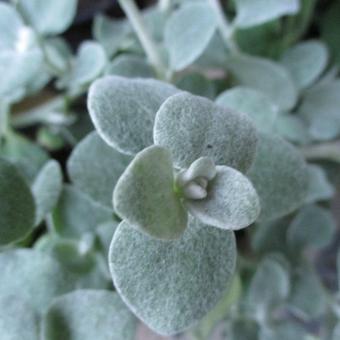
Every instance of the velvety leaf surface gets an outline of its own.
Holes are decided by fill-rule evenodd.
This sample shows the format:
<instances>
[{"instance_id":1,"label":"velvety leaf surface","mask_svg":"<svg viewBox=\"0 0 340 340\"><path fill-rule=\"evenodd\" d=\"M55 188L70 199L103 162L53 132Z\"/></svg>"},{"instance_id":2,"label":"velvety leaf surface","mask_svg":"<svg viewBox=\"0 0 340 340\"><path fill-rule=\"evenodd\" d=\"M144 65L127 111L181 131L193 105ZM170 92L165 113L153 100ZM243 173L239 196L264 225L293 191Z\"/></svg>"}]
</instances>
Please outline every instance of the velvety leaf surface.
<instances>
[{"instance_id":1,"label":"velvety leaf surface","mask_svg":"<svg viewBox=\"0 0 340 340\"><path fill-rule=\"evenodd\" d=\"M123 20L111 19L103 15L97 15L94 20L93 31L93 35L97 41L99 41L106 51L109 57L111 57L123 46L124 42L127 38L131 30L127 22Z\"/></svg>"},{"instance_id":2,"label":"velvety leaf surface","mask_svg":"<svg viewBox=\"0 0 340 340\"><path fill-rule=\"evenodd\" d=\"M302 205L306 197L308 185L308 177L307 166L301 155L292 145L278 137L263 134L259 140L256 157L248 175L255 188L260 199L261 209L260 220L272 220L283 216L295 210Z\"/></svg>"},{"instance_id":3,"label":"velvety leaf surface","mask_svg":"<svg viewBox=\"0 0 340 340\"><path fill-rule=\"evenodd\" d=\"M217 23L217 19L209 4L201 3L194 3L190 4L186 4L172 14L168 20L165 27L165 44L170 56L170 65L172 69L177 71L182 69L189 65L193 62L201 55L211 39L215 31ZM188 27L188 22L191 25Z\"/></svg>"},{"instance_id":4,"label":"velvety leaf surface","mask_svg":"<svg viewBox=\"0 0 340 340\"><path fill-rule=\"evenodd\" d=\"M156 76L154 71L150 64L149 64L142 58L134 55L130 55L126 54L127 55L121 55L115 58L108 66L106 70L106 74L113 75L121 76L131 78L155 78Z\"/></svg>"},{"instance_id":5,"label":"velvety leaf surface","mask_svg":"<svg viewBox=\"0 0 340 340\"><path fill-rule=\"evenodd\" d=\"M131 310L151 328L161 334L167 335L177 333L191 326L206 315L217 303L222 298L227 286L231 281L235 266L236 251L234 234L230 231L224 231L206 226L192 220L181 239L166 242L153 239L129 226L126 222L122 222L115 233L110 250L109 259L112 276L116 288Z\"/></svg>"},{"instance_id":6,"label":"velvety leaf surface","mask_svg":"<svg viewBox=\"0 0 340 340\"><path fill-rule=\"evenodd\" d=\"M335 192L334 188L328 179L324 170L320 166L312 164L314 165L308 165L308 177L309 181L308 190L306 198L306 203L314 203L318 201L326 200L330 199L334 196Z\"/></svg>"},{"instance_id":7,"label":"velvety leaf surface","mask_svg":"<svg viewBox=\"0 0 340 340\"><path fill-rule=\"evenodd\" d=\"M35 179L43 165L48 161L48 154L40 147L24 137L18 134L11 133L6 136L6 139L0 147L0 156L14 163L21 172L29 182L33 181Z\"/></svg>"},{"instance_id":8,"label":"velvety leaf surface","mask_svg":"<svg viewBox=\"0 0 340 340\"><path fill-rule=\"evenodd\" d=\"M112 208L112 196L114 187L117 181L131 160L129 156L120 153L105 143L96 132L92 132L83 139L73 150L67 164L68 173L74 185L87 194L95 201Z\"/></svg>"},{"instance_id":9,"label":"velvety leaf surface","mask_svg":"<svg viewBox=\"0 0 340 340\"><path fill-rule=\"evenodd\" d=\"M71 71L70 78L70 86L74 87L77 86L83 86L90 83L100 75L103 71L105 67L107 62L107 58L105 52L103 48L99 43L92 41L84 41L81 45L76 57L74 61L74 65Z\"/></svg>"},{"instance_id":10,"label":"velvety leaf surface","mask_svg":"<svg viewBox=\"0 0 340 340\"><path fill-rule=\"evenodd\" d=\"M251 281L246 301L259 310L265 310L284 300L289 295L290 286L289 275L280 263L271 259L264 259L258 267L254 276Z\"/></svg>"},{"instance_id":11,"label":"velvety leaf surface","mask_svg":"<svg viewBox=\"0 0 340 340\"><path fill-rule=\"evenodd\" d=\"M226 165L237 169L243 172L249 168L254 158L257 141L257 136L255 128L247 116L221 107L202 97L192 95L188 93L181 93L171 97L162 105L157 114L154 129L154 138L155 144L163 146L167 148L171 151L175 166L182 168L187 168L197 159L201 157L209 157L218 165Z\"/></svg>"},{"instance_id":12,"label":"velvety leaf surface","mask_svg":"<svg viewBox=\"0 0 340 340\"><path fill-rule=\"evenodd\" d=\"M119 180L114 191L114 207L117 214L131 225L157 238L166 239L173 239L179 237L186 227L187 223L187 214L182 205L173 188L174 184L173 170L171 157L169 151L163 148L156 146L152 146L140 152L129 165Z\"/></svg>"},{"instance_id":13,"label":"velvety leaf surface","mask_svg":"<svg viewBox=\"0 0 340 340\"><path fill-rule=\"evenodd\" d=\"M301 106L299 109L299 114L308 122L311 135L317 140L328 140L334 138L340 134L340 116L339 112L340 102L340 80L336 80L336 81L318 86L316 86L308 91L305 95Z\"/></svg>"},{"instance_id":14,"label":"velvety leaf surface","mask_svg":"<svg viewBox=\"0 0 340 340\"><path fill-rule=\"evenodd\" d=\"M239 86L225 91L218 96L216 100L216 103L226 108L247 114L252 120L259 131L270 132L273 130L274 123L277 117L277 108L266 95L256 90L241 86Z\"/></svg>"},{"instance_id":15,"label":"velvety leaf surface","mask_svg":"<svg viewBox=\"0 0 340 340\"><path fill-rule=\"evenodd\" d=\"M254 89L260 91L271 99L273 103L277 105L280 110L290 110L296 104L297 98L297 90L294 82L288 71L281 65L272 61L262 58L243 55L236 55L238 56L229 57L226 62L226 66L232 73L236 79L240 84Z\"/></svg>"},{"instance_id":16,"label":"velvety leaf surface","mask_svg":"<svg viewBox=\"0 0 340 340\"><path fill-rule=\"evenodd\" d=\"M32 230L34 225L35 213L35 206L34 199L30 190L24 179L20 174L14 165L0 158L0 245L4 245L18 240L26 236L27 233Z\"/></svg>"},{"instance_id":17,"label":"velvety leaf surface","mask_svg":"<svg viewBox=\"0 0 340 340\"><path fill-rule=\"evenodd\" d=\"M206 198L199 200L185 200L185 205L193 216L200 220L203 223L223 229L237 230L248 226L256 220L260 212L260 206L259 199L253 186L249 180L241 173L231 168L224 166L217 166L217 174L213 180L209 181L207 189L208 194Z\"/></svg>"},{"instance_id":18,"label":"velvety leaf surface","mask_svg":"<svg viewBox=\"0 0 340 340\"><path fill-rule=\"evenodd\" d=\"M88 196L74 187L67 185L65 185L57 205L53 213L53 223L55 231L61 236L69 238L78 238L82 235L88 232L94 232L97 225L112 219L113 213L112 209L105 207L94 201Z\"/></svg>"},{"instance_id":19,"label":"velvety leaf surface","mask_svg":"<svg viewBox=\"0 0 340 340\"><path fill-rule=\"evenodd\" d=\"M43 320L43 333L47 340L91 340L95 339L100 340L133 340L135 336L136 320L132 313L128 310L116 293L102 290L80 290L61 296L54 301Z\"/></svg>"},{"instance_id":20,"label":"velvety leaf surface","mask_svg":"<svg viewBox=\"0 0 340 340\"><path fill-rule=\"evenodd\" d=\"M15 293L14 291L12 296L0 297L0 332L2 340L35 340L39 338L39 323L38 318L31 306L19 298L15 297Z\"/></svg>"},{"instance_id":21,"label":"velvety leaf surface","mask_svg":"<svg viewBox=\"0 0 340 340\"><path fill-rule=\"evenodd\" d=\"M322 42L310 40L296 45L285 52L281 60L281 62L289 71L299 89L303 89L313 84L320 76L325 69L327 65L329 57L328 51L325 45Z\"/></svg>"},{"instance_id":22,"label":"velvety leaf surface","mask_svg":"<svg viewBox=\"0 0 340 340\"><path fill-rule=\"evenodd\" d=\"M331 212L330 211L315 205L311 205L305 207L299 212L290 225L287 234L288 243L294 251L307 247L322 248L330 243L334 235L336 228L336 222Z\"/></svg>"},{"instance_id":23,"label":"velvety leaf surface","mask_svg":"<svg viewBox=\"0 0 340 340\"><path fill-rule=\"evenodd\" d=\"M49 212L53 209L57 202L59 198L62 188L62 184L63 178L61 168L57 161L51 160L42 168L35 180L32 186L32 193L33 193L36 205L36 209L35 224L38 225Z\"/></svg>"},{"instance_id":24,"label":"velvety leaf surface","mask_svg":"<svg viewBox=\"0 0 340 340\"><path fill-rule=\"evenodd\" d=\"M299 0L282 0L278 1L274 0L235 0L236 6L237 15L235 21L235 25L240 28L245 28L258 25L285 15L290 15L295 14L299 11L300 7Z\"/></svg>"},{"instance_id":25,"label":"velvety leaf surface","mask_svg":"<svg viewBox=\"0 0 340 340\"><path fill-rule=\"evenodd\" d=\"M106 76L94 82L90 89L88 97L88 107L90 115L99 135L104 139L106 143L123 153L134 154L140 151L146 147L153 144L152 135L154 120L157 111L163 102L170 96L179 91L174 87L168 84L152 79L129 79L117 76Z\"/></svg>"},{"instance_id":26,"label":"velvety leaf surface","mask_svg":"<svg viewBox=\"0 0 340 340\"><path fill-rule=\"evenodd\" d=\"M71 24L75 16L78 2L77 0L60 0L56 1L34 0L17 0L18 8L24 17L39 33L48 35L49 34L59 34L64 32Z\"/></svg>"},{"instance_id":27,"label":"velvety leaf surface","mask_svg":"<svg viewBox=\"0 0 340 340\"><path fill-rule=\"evenodd\" d=\"M74 283L74 277L64 269L62 265L55 259L38 251L30 249L20 249L0 253L0 266L2 270L2 274L0 282L0 296L7 296L13 295L21 299L33 307L38 312L43 312L48 306L52 299L73 289Z\"/></svg>"}]
</instances>

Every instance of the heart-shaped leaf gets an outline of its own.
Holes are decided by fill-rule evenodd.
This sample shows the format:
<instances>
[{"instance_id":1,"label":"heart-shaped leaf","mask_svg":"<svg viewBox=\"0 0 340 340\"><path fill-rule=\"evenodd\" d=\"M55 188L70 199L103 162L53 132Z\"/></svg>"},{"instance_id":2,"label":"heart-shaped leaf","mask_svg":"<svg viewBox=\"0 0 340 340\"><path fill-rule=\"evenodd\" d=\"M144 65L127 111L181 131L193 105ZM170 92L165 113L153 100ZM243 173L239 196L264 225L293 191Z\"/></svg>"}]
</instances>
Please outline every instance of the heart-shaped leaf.
<instances>
[{"instance_id":1,"label":"heart-shaped leaf","mask_svg":"<svg viewBox=\"0 0 340 340\"><path fill-rule=\"evenodd\" d=\"M328 51L326 47L322 42L316 41L305 41L287 50L282 57L281 62L290 72L298 88L303 89L313 84L323 72L327 65L329 57Z\"/></svg>"},{"instance_id":2,"label":"heart-shaped leaf","mask_svg":"<svg viewBox=\"0 0 340 340\"><path fill-rule=\"evenodd\" d=\"M226 165L237 169L243 172L247 170L251 165L255 155L257 136L255 128L247 116L221 107L202 97L194 96L188 93L181 93L171 97L162 105L157 114L154 129L154 138L155 144L163 146L170 150L176 167L187 168L197 159L201 157L209 157L218 165Z\"/></svg>"},{"instance_id":3,"label":"heart-shaped leaf","mask_svg":"<svg viewBox=\"0 0 340 340\"><path fill-rule=\"evenodd\" d=\"M274 0L235 0L236 6L237 15L235 21L235 25L239 28L246 28L262 24L269 21L273 20L285 15L290 15L295 14L299 11L300 7L299 0L282 0L278 1Z\"/></svg>"},{"instance_id":4,"label":"heart-shaped leaf","mask_svg":"<svg viewBox=\"0 0 340 340\"><path fill-rule=\"evenodd\" d=\"M182 205L174 190L174 181L172 161L169 151L163 148L156 146L152 146L138 153L134 159L127 168L119 180L114 191L114 208L118 215L132 226L136 227L157 238L170 239L177 238L183 232L186 227L187 221L187 214Z\"/></svg>"},{"instance_id":5,"label":"heart-shaped leaf","mask_svg":"<svg viewBox=\"0 0 340 340\"><path fill-rule=\"evenodd\" d=\"M80 290L58 297L52 304L44 317L42 326L44 337L51 340L91 340L95 339L100 340L132 340L135 338L136 324L136 320L132 313L128 310L116 293L102 290Z\"/></svg>"},{"instance_id":6,"label":"heart-shaped leaf","mask_svg":"<svg viewBox=\"0 0 340 340\"><path fill-rule=\"evenodd\" d=\"M189 65L193 62L201 55L211 39L217 27L217 19L209 4L201 3L191 4L187 4L176 11L171 15L166 24L165 31L165 45L170 55L170 65L172 69L177 71L182 69ZM188 23L190 23L190 29L188 29Z\"/></svg>"},{"instance_id":7,"label":"heart-shaped leaf","mask_svg":"<svg viewBox=\"0 0 340 340\"><path fill-rule=\"evenodd\" d=\"M74 185L87 194L96 201L108 207L112 207L112 195L115 184L131 160L129 156L120 153L108 145L100 138L96 132L92 132L83 139L74 149L67 163L67 167L68 173Z\"/></svg>"},{"instance_id":8,"label":"heart-shaped leaf","mask_svg":"<svg viewBox=\"0 0 340 340\"><path fill-rule=\"evenodd\" d=\"M113 217L113 211L110 209L94 201L88 196L74 187L69 185L65 185L57 205L52 214L53 224L54 230L61 236L68 238L78 238L88 232L93 233L98 225L112 219Z\"/></svg>"},{"instance_id":9,"label":"heart-shaped leaf","mask_svg":"<svg viewBox=\"0 0 340 340\"><path fill-rule=\"evenodd\" d=\"M76 14L78 0L61 0L55 1L33 0L18 0L17 5L19 10L23 16L39 33L47 35L50 34L59 34L64 32L71 24Z\"/></svg>"},{"instance_id":10,"label":"heart-shaped leaf","mask_svg":"<svg viewBox=\"0 0 340 340\"><path fill-rule=\"evenodd\" d=\"M34 199L30 190L24 179L20 174L14 165L0 158L0 245L4 245L18 240L25 237L32 229L34 225L35 213L35 206Z\"/></svg>"},{"instance_id":11,"label":"heart-shaped leaf","mask_svg":"<svg viewBox=\"0 0 340 340\"><path fill-rule=\"evenodd\" d=\"M13 295L9 296L0 297L0 332L2 340L18 340L22 339L29 340L34 340L39 339L39 322L38 318L36 314L29 304L19 298L15 296L15 292L13 292Z\"/></svg>"},{"instance_id":12,"label":"heart-shaped leaf","mask_svg":"<svg viewBox=\"0 0 340 340\"><path fill-rule=\"evenodd\" d=\"M304 203L306 197L308 185L308 177L307 166L302 156L292 145L278 137L269 135L262 134L258 144L257 153L254 163L248 173L250 179L259 195L261 207L260 220L272 220L283 216L293 211L299 207Z\"/></svg>"},{"instance_id":13,"label":"heart-shaped leaf","mask_svg":"<svg viewBox=\"0 0 340 340\"><path fill-rule=\"evenodd\" d=\"M252 120L259 131L270 132L272 131L277 115L277 108L266 95L256 90L242 86L237 86L220 94L216 100L216 103L226 108L247 114Z\"/></svg>"},{"instance_id":14,"label":"heart-shaped leaf","mask_svg":"<svg viewBox=\"0 0 340 340\"><path fill-rule=\"evenodd\" d=\"M69 272L55 259L46 254L35 250L27 249L19 249L0 253L0 266L2 269L2 274L0 282L0 296L10 296L14 295L29 304L38 312L43 312L48 306L52 299L59 295L66 293L74 288L74 276Z\"/></svg>"},{"instance_id":15,"label":"heart-shaped leaf","mask_svg":"<svg viewBox=\"0 0 340 340\"><path fill-rule=\"evenodd\" d=\"M60 166L55 160L51 160L43 167L38 175L35 180L32 186L32 192L34 196L36 204L36 208L35 225L38 225L49 212L53 209L57 202L59 198L62 188L62 179L63 181L62 172Z\"/></svg>"},{"instance_id":16,"label":"heart-shaped leaf","mask_svg":"<svg viewBox=\"0 0 340 340\"><path fill-rule=\"evenodd\" d=\"M178 333L191 326L206 315L217 303L231 282L235 266L235 259L236 253L234 232L212 228L191 219L188 227L180 239L165 242L151 238L130 226L126 222L122 222L116 231L111 245L109 257L110 267L114 283L117 290L131 310L151 328L161 334L168 335Z\"/></svg>"},{"instance_id":17,"label":"heart-shaped leaf","mask_svg":"<svg viewBox=\"0 0 340 340\"><path fill-rule=\"evenodd\" d=\"M91 118L97 131L106 143L123 153L134 154L153 144L152 133L155 115L161 104L170 96L179 91L174 87L168 84L152 79L131 79L115 76L107 76L94 82L90 89L88 99L88 107Z\"/></svg>"},{"instance_id":18,"label":"heart-shaped leaf","mask_svg":"<svg viewBox=\"0 0 340 340\"><path fill-rule=\"evenodd\" d=\"M262 58L244 55L236 55L228 58L226 62L227 70L228 68L240 84L252 88L261 92L270 98L274 104L278 106L279 109L284 111L292 109L296 104L298 93L294 81L289 73L281 64Z\"/></svg>"},{"instance_id":19,"label":"heart-shaped leaf","mask_svg":"<svg viewBox=\"0 0 340 340\"><path fill-rule=\"evenodd\" d=\"M217 166L217 175L208 183L207 192L207 197L199 200L185 200L185 204L192 215L199 219L203 223L223 229L236 230L246 227L255 221L259 214L260 208L259 199L254 188L249 180L241 173L231 168L224 166Z\"/></svg>"}]
</instances>

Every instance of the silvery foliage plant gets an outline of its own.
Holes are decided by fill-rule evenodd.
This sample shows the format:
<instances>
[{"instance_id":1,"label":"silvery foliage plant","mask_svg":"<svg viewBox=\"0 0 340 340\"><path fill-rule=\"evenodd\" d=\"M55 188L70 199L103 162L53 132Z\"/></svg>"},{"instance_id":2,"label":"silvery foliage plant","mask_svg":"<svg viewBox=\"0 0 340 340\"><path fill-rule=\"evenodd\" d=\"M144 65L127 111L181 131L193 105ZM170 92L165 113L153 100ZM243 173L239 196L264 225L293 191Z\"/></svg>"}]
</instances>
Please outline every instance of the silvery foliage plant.
<instances>
[{"instance_id":1,"label":"silvery foliage plant","mask_svg":"<svg viewBox=\"0 0 340 340\"><path fill-rule=\"evenodd\" d=\"M339 1L329 1L328 7L316 0L161 0L142 12L133 0L118 0L126 19L119 19L97 14L93 21L92 39L82 42L74 53L62 34L71 27L76 15L77 0L15 0L0 3L0 266L0 340L134 340L141 322L159 335L170 336L179 335L188 339L209 340L217 329L224 340L272 340L281 339L336 340L340 338L340 251L336 261L336 221L329 205L339 184L340 154L340 47ZM313 40L305 38L313 25Z\"/></svg>"}]
</instances>

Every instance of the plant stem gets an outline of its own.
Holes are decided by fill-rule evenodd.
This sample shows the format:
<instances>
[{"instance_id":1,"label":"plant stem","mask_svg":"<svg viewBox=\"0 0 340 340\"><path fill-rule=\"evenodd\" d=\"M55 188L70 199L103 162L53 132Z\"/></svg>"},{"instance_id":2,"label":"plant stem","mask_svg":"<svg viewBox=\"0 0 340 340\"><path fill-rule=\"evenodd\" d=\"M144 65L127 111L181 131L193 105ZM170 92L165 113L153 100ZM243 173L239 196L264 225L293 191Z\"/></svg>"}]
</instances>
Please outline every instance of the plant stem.
<instances>
[{"instance_id":1,"label":"plant stem","mask_svg":"<svg viewBox=\"0 0 340 340\"><path fill-rule=\"evenodd\" d=\"M124 11L140 41L150 62L155 69L159 77L163 79L166 77L167 69L163 61L155 42L154 42L146 28L139 10L136 5L134 0L117 0Z\"/></svg>"},{"instance_id":2,"label":"plant stem","mask_svg":"<svg viewBox=\"0 0 340 340\"><path fill-rule=\"evenodd\" d=\"M340 140L337 140L337 141L325 143L317 144L309 146L303 147L302 146L301 151L305 158L312 161L317 160L326 160L333 161L339 163L340 163Z\"/></svg>"},{"instance_id":3,"label":"plant stem","mask_svg":"<svg viewBox=\"0 0 340 340\"><path fill-rule=\"evenodd\" d=\"M217 17L218 24L218 28L223 39L228 47L232 53L240 53L239 48L236 43L234 39L234 30L228 20L224 12L220 2L219 0L208 0L212 9L213 9Z\"/></svg>"},{"instance_id":4,"label":"plant stem","mask_svg":"<svg viewBox=\"0 0 340 340\"><path fill-rule=\"evenodd\" d=\"M3 101L0 101L0 138L5 137L7 134L10 128L9 125L9 107L7 103Z\"/></svg>"}]
</instances>

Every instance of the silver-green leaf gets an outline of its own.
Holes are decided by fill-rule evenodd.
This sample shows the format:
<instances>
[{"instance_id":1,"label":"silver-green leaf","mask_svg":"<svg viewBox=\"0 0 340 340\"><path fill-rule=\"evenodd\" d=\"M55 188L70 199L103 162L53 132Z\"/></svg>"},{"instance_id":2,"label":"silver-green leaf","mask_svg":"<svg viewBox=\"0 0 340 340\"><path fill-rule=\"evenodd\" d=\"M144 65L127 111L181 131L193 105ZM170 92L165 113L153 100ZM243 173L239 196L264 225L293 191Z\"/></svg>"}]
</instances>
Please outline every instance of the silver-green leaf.
<instances>
[{"instance_id":1,"label":"silver-green leaf","mask_svg":"<svg viewBox=\"0 0 340 340\"><path fill-rule=\"evenodd\" d=\"M134 229L125 222L121 223L115 234L111 245L109 257L110 267L115 286L121 296L130 309L151 328L157 332L164 335L176 334L188 328L206 315L217 303L231 282L235 266L236 249L234 236L233 232L208 227L192 219L181 239L166 242L154 239Z\"/></svg>"},{"instance_id":2,"label":"silver-green leaf","mask_svg":"<svg viewBox=\"0 0 340 340\"><path fill-rule=\"evenodd\" d=\"M174 179L172 161L169 151L163 148L156 146L152 146L140 152L129 165L119 180L114 191L114 208L117 214L131 225L157 238L168 239L173 239L179 237L186 227L187 223L187 214L174 190Z\"/></svg>"}]
</instances>

